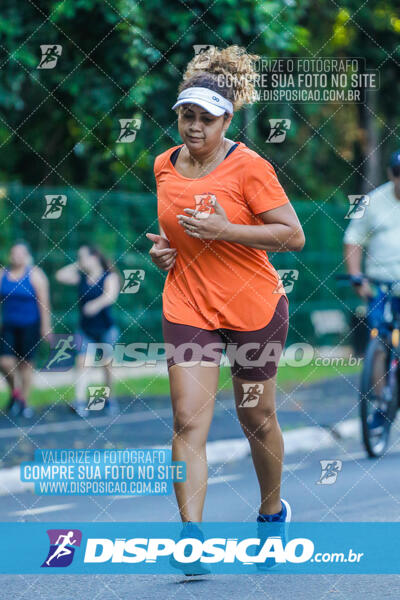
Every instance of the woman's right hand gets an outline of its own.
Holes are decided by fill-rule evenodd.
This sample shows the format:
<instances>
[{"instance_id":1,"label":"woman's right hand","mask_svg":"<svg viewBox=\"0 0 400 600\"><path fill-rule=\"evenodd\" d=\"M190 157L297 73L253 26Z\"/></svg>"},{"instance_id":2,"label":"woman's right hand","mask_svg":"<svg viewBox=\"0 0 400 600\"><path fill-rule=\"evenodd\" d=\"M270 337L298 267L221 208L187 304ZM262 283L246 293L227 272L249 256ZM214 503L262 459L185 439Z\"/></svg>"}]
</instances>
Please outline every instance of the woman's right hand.
<instances>
[{"instance_id":1,"label":"woman's right hand","mask_svg":"<svg viewBox=\"0 0 400 600\"><path fill-rule=\"evenodd\" d=\"M174 266L176 258L177 252L176 248L170 248L169 241L164 237L158 234L146 233L146 237L153 242L153 245L149 252L149 253L154 264L158 267L163 270L168 271Z\"/></svg>"}]
</instances>

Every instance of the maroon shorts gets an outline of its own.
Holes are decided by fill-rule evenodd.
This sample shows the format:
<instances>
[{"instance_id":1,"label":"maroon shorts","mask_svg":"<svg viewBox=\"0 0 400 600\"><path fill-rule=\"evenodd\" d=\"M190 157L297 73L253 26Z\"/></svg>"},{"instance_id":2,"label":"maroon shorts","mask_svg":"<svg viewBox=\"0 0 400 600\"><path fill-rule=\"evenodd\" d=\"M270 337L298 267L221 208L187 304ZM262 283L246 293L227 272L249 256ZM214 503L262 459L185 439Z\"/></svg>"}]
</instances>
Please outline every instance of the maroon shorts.
<instances>
[{"instance_id":1,"label":"maroon shorts","mask_svg":"<svg viewBox=\"0 0 400 600\"><path fill-rule=\"evenodd\" d=\"M162 320L163 334L166 352L168 369L174 364L187 363L187 366L197 364L201 361L211 362L219 365L223 349L225 351L230 363L232 375L245 379L256 381L268 379L276 374L279 360L287 337L289 316L287 298L283 295L279 300L271 321L263 328L252 331L238 331L224 328L209 330L168 321L163 314Z\"/></svg>"}]
</instances>

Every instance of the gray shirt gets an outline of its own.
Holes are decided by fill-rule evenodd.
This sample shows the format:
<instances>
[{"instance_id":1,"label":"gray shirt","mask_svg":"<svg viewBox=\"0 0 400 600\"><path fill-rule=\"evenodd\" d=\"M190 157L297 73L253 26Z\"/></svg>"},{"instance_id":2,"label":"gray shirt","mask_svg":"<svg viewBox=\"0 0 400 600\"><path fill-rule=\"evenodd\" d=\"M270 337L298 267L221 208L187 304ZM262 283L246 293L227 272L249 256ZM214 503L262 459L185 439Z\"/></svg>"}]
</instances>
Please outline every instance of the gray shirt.
<instances>
[{"instance_id":1,"label":"gray shirt","mask_svg":"<svg viewBox=\"0 0 400 600\"><path fill-rule=\"evenodd\" d=\"M369 277L385 281L400 280L400 200L395 197L393 183L389 181L367 194L369 198L369 203L361 217L351 219L344 236L344 243L364 246L365 251L365 273Z\"/></svg>"}]
</instances>

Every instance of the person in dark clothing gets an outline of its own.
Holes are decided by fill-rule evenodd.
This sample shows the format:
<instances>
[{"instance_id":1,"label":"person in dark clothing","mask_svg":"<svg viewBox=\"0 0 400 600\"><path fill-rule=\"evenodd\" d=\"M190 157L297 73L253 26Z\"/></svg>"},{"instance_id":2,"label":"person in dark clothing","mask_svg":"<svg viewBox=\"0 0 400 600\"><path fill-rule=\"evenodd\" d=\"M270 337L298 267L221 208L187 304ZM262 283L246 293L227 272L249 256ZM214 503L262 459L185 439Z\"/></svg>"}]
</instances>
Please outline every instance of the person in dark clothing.
<instances>
[{"instance_id":1,"label":"person in dark clothing","mask_svg":"<svg viewBox=\"0 0 400 600\"><path fill-rule=\"evenodd\" d=\"M100 250L90 245L83 245L79 248L77 261L60 269L55 273L57 281L69 285L76 285L78 289L79 323L79 328L77 332L82 341L77 358L77 374L75 390L75 410L82 416L88 415L86 408L88 377L90 368L85 365L85 358L90 347L89 343L103 343L114 346L119 336L119 329L113 319L111 309L117 298L120 290L120 278L116 270L105 257ZM103 366L105 378L105 384L110 390L110 395L105 404L106 408L109 413L119 412L116 400L111 397L112 379L112 368L109 364Z\"/></svg>"},{"instance_id":2,"label":"person in dark clothing","mask_svg":"<svg viewBox=\"0 0 400 600\"><path fill-rule=\"evenodd\" d=\"M20 241L15 243L10 249L9 266L0 270L0 288L2 323L0 342L0 368L9 386L11 391L7 409L14 417L21 413L26 417L31 417L33 413L32 407L26 406L33 377L33 361L41 339L51 334L51 320L48 279L43 270L34 264L29 248L25 242Z\"/></svg>"}]
</instances>

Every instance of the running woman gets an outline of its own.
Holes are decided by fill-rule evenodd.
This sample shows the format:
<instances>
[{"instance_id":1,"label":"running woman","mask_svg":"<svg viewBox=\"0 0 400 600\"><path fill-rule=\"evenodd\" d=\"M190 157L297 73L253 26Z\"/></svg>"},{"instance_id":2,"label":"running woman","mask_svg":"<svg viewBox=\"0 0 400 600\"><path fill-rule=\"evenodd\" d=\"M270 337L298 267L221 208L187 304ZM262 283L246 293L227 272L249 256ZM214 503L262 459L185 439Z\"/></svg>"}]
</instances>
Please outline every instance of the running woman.
<instances>
[{"instance_id":1,"label":"running woman","mask_svg":"<svg viewBox=\"0 0 400 600\"><path fill-rule=\"evenodd\" d=\"M10 389L10 397L7 408L15 416L21 414L28 418L33 417L33 410L27 404L33 376L33 361L41 339L51 334L51 319L48 278L41 268L33 265L33 258L28 246L24 241L18 241L11 247L9 255L9 266L0 270L0 287L2 322L0 345L0 369L4 376Z\"/></svg>"},{"instance_id":2,"label":"running woman","mask_svg":"<svg viewBox=\"0 0 400 600\"><path fill-rule=\"evenodd\" d=\"M79 320L79 329L77 333L81 341L76 364L77 371L74 408L80 416L88 416L87 404L88 368L84 366L89 343L104 343L113 346L117 343L120 332L111 314L111 308L118 296L120 289L120 278L116 270L100 250L93 246L84 244L78 249L78 260L58 270L55 275L57 280L61 283L78 286ZM111 362L103 366L105 379L105 385L110 389L110 396L105 403L106 410L110 415L118 412L118 403L112 396L112 367ZM107 358L107 352L105 348L103 356Z\"/></svg>"},{"instance_id":3,"label":"running woman","mask_svg":"<svg viewBox=\"0 0 400 600\"><path fill-rule=\"evenodd\" d=\"M300 251L304 244L304 235L296 214L278 180L271 164L240 141L235 142L225 137L235 111L253 97L256 57L235 46L220 50L212 47L208 52L207 71L204 70L204 54L193 58L186 69L176 103L172 108L177 110L179 131L183 144L173 147L156 157L154 169L157 186L159 234L146 233L153 244L150 253L153 262L168 273L163 292L163 332L165 344L173 344L176 350L168 359L168 364L174 423L172 450L173 461L186 461L187 479L174 485L182 521L192 528L201 521L207 484L206 441L213 413L219 373L220 352L211 357L205 346L217 342L238 344L238 349L244 344L255 343L259 348L247 356L257 362L268 343L273 342L274 360L263 359L261 365L243 365L238 355L231 368L237 413L243 430L248 439L261 493L258 521L290 521L290 505L280 497L283 454L283 439L276 413L275 396L277 363L286 339L288 327L288 301L277 273L269 261L265 251ZM202 349L201 359L184 355L182 344L193 343Z\"/></svg>"}]
</instances>

